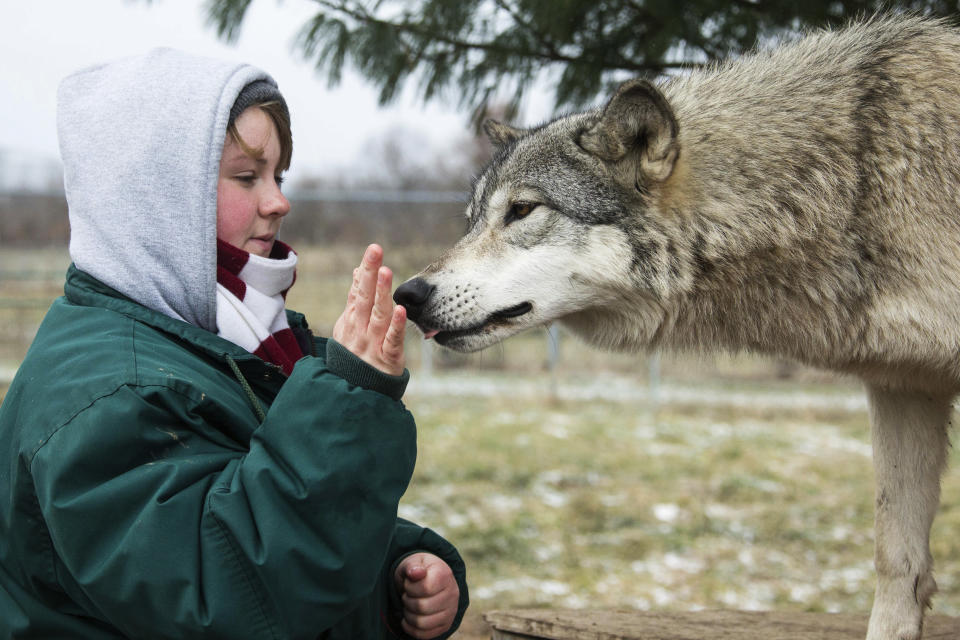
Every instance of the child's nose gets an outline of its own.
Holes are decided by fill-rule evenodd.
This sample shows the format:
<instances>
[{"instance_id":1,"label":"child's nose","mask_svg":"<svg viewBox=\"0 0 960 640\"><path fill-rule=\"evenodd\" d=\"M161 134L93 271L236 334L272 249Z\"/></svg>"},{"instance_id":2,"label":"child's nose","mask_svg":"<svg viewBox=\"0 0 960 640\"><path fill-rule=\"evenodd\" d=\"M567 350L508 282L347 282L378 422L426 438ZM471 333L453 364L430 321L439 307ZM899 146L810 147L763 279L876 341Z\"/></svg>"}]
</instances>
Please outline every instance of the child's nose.
<instances>
[{"instance_id":1,"label":"child's nose","mask_svg":"<svg viewBox=\"0 0 960 640\"><path fill-rule=\"evenodd\" d=\"M265 215L275 215L284 216L290 211L291 205L278 187L273 189L267 194L261 204L261 212Z\"/></svg>"}]
</instances>

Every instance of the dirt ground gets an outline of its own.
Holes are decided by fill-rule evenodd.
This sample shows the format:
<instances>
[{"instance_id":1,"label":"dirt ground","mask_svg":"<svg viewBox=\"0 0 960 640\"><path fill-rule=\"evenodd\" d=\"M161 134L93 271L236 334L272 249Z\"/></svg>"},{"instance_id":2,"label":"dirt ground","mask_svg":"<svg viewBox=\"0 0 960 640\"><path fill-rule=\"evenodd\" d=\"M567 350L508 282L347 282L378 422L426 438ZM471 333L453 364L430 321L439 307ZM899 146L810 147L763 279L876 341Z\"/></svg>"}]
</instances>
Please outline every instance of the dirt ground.
<instances>
[{"instance_id":1,"label":"dirt ground","mask_svg":"<svg viewBox=\"0 0 960 640\"><path fill-rule=\"evenodd\" d=\"M466 614L458 632L451 637L455 640L490 640L491 636L491 632L490 627L483 621L483 612L476 610L471 607Z\"/></svg>"}]
</instances>

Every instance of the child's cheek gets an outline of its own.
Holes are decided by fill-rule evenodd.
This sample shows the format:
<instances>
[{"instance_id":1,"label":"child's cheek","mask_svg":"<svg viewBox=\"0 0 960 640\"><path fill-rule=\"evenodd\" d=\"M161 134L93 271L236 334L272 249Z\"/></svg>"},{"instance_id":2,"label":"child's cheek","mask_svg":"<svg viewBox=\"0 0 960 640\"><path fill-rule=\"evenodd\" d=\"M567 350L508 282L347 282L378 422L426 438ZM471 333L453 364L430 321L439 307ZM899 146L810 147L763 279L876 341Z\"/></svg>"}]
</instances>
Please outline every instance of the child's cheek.
<instances>
[{"instance_id":1,"label":"child's cheek","mask_svg":"<svg viewBox=\"0 0 960 640\"><path fill-rule=\"evenodd\" d=\"M218 186L217 215L217 237L236 246L240 246L246 238L242 237L250 223L250 216L246 213L250 206L243 192L221 182Z\"/></svg>"}]
</instances>

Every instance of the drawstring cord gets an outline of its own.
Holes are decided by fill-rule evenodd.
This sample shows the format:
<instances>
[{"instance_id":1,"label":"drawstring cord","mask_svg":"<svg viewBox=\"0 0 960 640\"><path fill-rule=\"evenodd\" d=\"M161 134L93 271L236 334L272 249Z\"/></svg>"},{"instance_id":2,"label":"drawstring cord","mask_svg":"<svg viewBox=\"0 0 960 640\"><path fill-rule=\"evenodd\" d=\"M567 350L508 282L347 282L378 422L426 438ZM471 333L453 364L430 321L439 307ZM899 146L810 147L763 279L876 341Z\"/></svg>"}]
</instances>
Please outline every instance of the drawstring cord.
<instances>
[{"instance_id":1,"label":"drawstring cord","mask_svg":"<svg viewBox=\"0 0 960 640\"><path fill-rule=\"evenodd\" d=\"M237 364L229 354L225 354L227 362L241 386L244 390L251 405L260 423L264 421L266 416L264 411L250 384L242 374Z\"/></svg>"}]
</instances>

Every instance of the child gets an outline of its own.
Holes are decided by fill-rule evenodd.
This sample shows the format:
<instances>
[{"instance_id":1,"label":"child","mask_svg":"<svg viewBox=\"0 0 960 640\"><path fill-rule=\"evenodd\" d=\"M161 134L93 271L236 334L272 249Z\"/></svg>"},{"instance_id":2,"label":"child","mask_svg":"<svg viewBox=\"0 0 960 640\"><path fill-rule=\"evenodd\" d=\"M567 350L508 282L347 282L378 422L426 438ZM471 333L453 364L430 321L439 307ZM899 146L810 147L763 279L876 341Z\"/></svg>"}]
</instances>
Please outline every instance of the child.
<instances>
[{"instance_id":1,"label":"child","mask_svg":"<svg viewBox=\"0 0 960 640\"><path fill-rule=\"evenodd\" d=\"M390 301L391 275L376 244L366 250L331 340L312 338L302 315L284 310L284 296L294 279L296 255L276 237L289 205L279 188L292 151L287 107L273 80L256 69L160 50L80 72L63 81L59 97L59 129L71 226L71 256L64 296L53 303L0 409L0 637L143 638L446 638L457 628L467 606L466 569L453 546L433 532L397 518L395 510L414 469L416 450L414 421L400 401L408 378L403 359L404 312Z\"/></svg>"}]
</instances>

